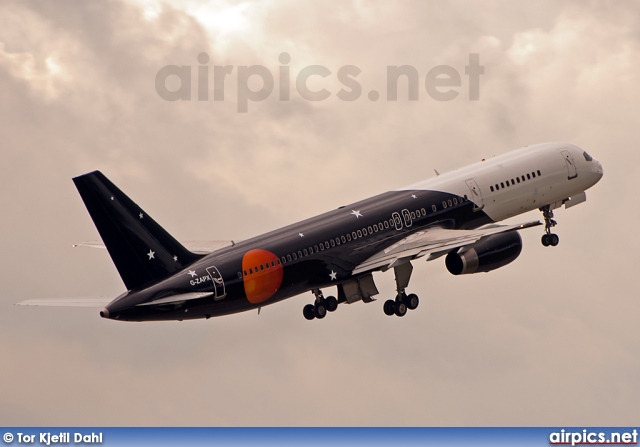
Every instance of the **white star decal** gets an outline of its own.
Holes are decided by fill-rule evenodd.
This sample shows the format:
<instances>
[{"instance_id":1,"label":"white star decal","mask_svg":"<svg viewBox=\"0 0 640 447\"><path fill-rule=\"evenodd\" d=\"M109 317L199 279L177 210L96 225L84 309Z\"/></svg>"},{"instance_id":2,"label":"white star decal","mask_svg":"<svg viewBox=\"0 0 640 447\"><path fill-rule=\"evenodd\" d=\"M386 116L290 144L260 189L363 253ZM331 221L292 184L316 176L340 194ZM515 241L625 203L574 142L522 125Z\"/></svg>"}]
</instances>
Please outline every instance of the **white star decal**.
<instances>
[{"instance_id":1,"label":"white star decal","mask_svg":"<svg viewBox=\"0 0 640 447\"><path fill-rule=\"evenodd\" d=\"M142 219L144 216L145 215L141 212L139 215L139 219Z\"/></svg>"},{"instance_id":2,"label":"white star decal","mask_svg":"<svg viewBox=\"0 0 640 447\"><path fill-rule=\"evenodd\" d=\"M155 252L150 249L149 253L147 253L147 255L149 258L149 260L154 259L155 259Z\"/></svg>"},{"instance_id":3,"label":"white star decal","mask_svg":"<svg viewBox=\"0 0 640 447\"><path fill-rule=\"evenodd\" d=\"M417 199L417 197L414 193L412 196L411 194L412 199Z\"/></svg>"},{"instance_id":4,"label":"white star decal","mask_svg":"<svg viewBox=\"0 0 640 447\"><path fill-rule=\"evenodd\" d=\"M196 277L197 275L197 274L194 270L190 270L189 269L188 274L192 276L190 277Z\"/></svg>"},{"instance_id":5,"label":"white star decal","mask_svg":"<svg viewBox=\"0 0 640 447\"><path fill-rule=\"evenodd\" d=\"M330 274L329 274L331 281L336 280L337 278L337 272L336 272L332 270Z\"/></svg>"},{"instance_id":6,"label":"white star decal","mask_svg":"<svg viewBox=\"0 0 640 447\"><path fill-rule=\"evenodd\" d=\"M297 234L302 238L303 236L304 238L304 233L301 232Z\"/></svg>"},{"instance_id":7,"label":"white star decal","mask_svg":"<svg viewBox=\"0 0 640 447\"><path fill-rule=\"evenodd\" d=\"M354 210L353 209L351 214L352 214L357 218L362 217L364 216L360 213L359 209L358 211Z\"/></svg>"},{"instance_id":8,"label":"white star decal","mask_svg":"<svg viewBox=\"0 0 640 447\"><path fill-rule=\"evenodd\" d=\"M177 262L178 260L178 258L175 254L173 257L174 262Z\"/></svg>"}]
</instances>

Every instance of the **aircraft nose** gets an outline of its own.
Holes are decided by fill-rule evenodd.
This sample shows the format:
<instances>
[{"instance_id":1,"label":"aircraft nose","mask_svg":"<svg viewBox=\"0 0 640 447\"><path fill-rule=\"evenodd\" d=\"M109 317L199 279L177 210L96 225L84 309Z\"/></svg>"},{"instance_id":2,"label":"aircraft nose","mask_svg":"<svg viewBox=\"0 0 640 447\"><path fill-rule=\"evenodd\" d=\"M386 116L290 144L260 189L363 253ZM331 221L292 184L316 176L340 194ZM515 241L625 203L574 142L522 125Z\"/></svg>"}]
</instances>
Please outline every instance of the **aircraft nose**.
<instances>
[{"instance_id":1,"label":"aircraft nose","mask_svg":"<svg viewBox=\"0 0 640 447\"><path fill-rule=\"evenodd\" d=\"M104 309L99 312L101 313L99 313L102 318L109 318L110 314L109 310L106 308L104 308Z\"/></svg>"},{"instance_id":2,"label":"aircraft nose","mask_svg":"<svg viewBox=\"0 0 640 447\"><path fill-rule=\"evenodd\" d=\"M603 175L603 167L601 163L597 161L596 162L596 172L601 178Z\"/></svg>"}]
</instances>

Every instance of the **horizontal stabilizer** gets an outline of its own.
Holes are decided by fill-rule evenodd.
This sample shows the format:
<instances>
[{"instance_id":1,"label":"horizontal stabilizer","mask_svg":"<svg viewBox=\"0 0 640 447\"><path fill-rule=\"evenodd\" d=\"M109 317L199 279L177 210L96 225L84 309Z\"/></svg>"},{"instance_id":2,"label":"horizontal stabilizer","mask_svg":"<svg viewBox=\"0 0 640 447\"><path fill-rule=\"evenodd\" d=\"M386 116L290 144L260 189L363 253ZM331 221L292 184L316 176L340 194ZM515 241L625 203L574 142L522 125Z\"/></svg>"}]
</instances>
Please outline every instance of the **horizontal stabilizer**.
<instances>
[{"instance_id":1,"label":"horizontal stabilizer","mask_svg":"<svg viewBox=\"0 0 640 447\"><path fill-rule=\"evenodd\" d=\"M232 240L219 240L215 241L183 241L182 244L185 248L193 253L206 255L223 248L232 246L236 243ZM101 241L86 241L72 245L75 248L79 247L83 248L106 249L106 247Z\"/></svg>"},{"instance_id":2,"label":"horizontal stabilizer","mask_svg":"<svg viewBox=\"0 0 640 447\"><path fill-rule=\"evenodd\" d=\"M104 307L113 300L109 298L91 298L77 297L75 298L61 298L39 299L32 299L23 301L15 304L21 306L26 306L71 307L85 307L100 308Z\"/></svg>"},{"instance_id":3,"label":"horizontal stabilizer","mask_svg":"<svg viewBox=\"0 0 640 447\"><path fill-rule=\"evenodd\" d=\"M190 292L188 293L178 294L156 300L140 304L137 306L163 305L170 304L179 304L185 301L204 298L208 297L213 295L213 292Z\"/></svg>"}]
</instances>

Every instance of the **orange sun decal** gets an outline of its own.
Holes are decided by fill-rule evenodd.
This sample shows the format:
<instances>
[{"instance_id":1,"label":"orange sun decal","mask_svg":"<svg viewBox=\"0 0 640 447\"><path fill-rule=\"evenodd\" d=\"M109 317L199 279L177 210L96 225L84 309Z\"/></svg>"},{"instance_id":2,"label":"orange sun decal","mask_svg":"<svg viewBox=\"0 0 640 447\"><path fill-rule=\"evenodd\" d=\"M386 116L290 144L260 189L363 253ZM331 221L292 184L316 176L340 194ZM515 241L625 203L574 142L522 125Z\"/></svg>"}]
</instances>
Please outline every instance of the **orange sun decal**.
<instances>
[{"instance_id":1,"label":"orange sun decal","mask_svg":"<svg viewBox=\"0 0 640 447\"><path fill-rule=\"evenodd\" d=\"M245 292L248 301L254 304L262 303L272 297L277 291L282 284L283 274L283 270L282 265L278 263L278 257L274 254L266 250L258 249L248 251L244 256L242 260L243 280Z\"/></svg>"}]
</instances>

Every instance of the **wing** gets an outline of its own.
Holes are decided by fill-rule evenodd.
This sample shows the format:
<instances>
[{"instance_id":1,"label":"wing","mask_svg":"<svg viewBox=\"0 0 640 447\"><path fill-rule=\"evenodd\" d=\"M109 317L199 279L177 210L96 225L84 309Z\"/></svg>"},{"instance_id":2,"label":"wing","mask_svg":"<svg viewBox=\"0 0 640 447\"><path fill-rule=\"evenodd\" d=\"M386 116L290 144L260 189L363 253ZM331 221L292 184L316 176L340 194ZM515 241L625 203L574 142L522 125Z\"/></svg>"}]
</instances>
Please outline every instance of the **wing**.
<instances>
[{"instance_id":1,"label":"wing","mask_svg":"<svg viewBox=\"0 0 640 447\"><path fill-rule=\"evenodd\" d=\"M541 225L541 221L534 221L515 225L505 225L489 224L473 230L457 230L438 227L429 228L415 233L395 243L384 250L377 253L356 267L352 274L357 274L378 269L384 271L410 260L429 255L427 261L435 259L446 254L452 250L461 248L474 243L488 236L500 233L528 228Z\"/></svg>"},{"instance_id":2,"label":"wing","mask_svg":"<svg viewBox=\"0 0 640 447\"><path fill-rule=\"evenodd\" d=\"M67 307L89 307L100 308L104 307L111 302L114 298L93 298L78 297L74 298L62 298L40 299L31 299L15 304L22 306L44 306Z\"/></svg>"},{"instance_id":3,"label":"wing","mask_svg":"<svg viewBox=\"0 0 640 447\"><path fill-rule=\"evenodd\" d=\"M208 254L225 247L236 245L233 240L228 241L220 240L218 241L185 241L181 243L185 248L193 253L200 254ZM105 245L100 241L88 241L72 245L75 247L106 249Z\"/></svg>"}]
</instances>

